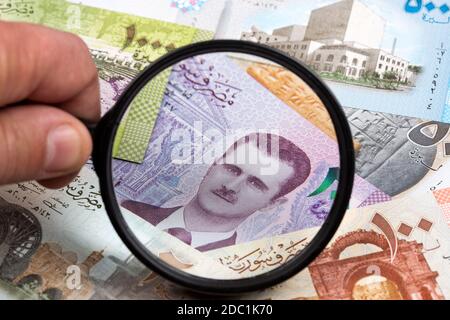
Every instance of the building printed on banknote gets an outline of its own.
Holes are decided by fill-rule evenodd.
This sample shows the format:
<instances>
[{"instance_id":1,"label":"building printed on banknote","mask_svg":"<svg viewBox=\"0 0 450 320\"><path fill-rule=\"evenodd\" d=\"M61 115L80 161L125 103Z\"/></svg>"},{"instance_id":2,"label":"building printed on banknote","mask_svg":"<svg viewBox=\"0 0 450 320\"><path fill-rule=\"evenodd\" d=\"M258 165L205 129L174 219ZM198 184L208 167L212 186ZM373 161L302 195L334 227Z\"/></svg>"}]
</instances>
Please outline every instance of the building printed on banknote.
<instances>
[{"instance_id":1,"label":"building printed on banknote","mask_svg":"<svg viewBox=\"0 0 450 320\"><path fill-rule=\"evenodd\" d=\"M94 300L126 300L133 299L137 300L156 299L182 299L193 298L193 294L170 282L144 266L139 260L132 255L124 259L113 256L106 257L93 268L91 274L91 280L95 285L95 294L89 299Z\"/></svg>"},{"instance_id":2,"label":"building printed on banknote","mask_svg":"<svg viewBox=\"0 0 450 320\"><path fill-rule=\"evenodd\" d=\"M40 246L38 250L28 263L26 270L15 278L13 282L17 287L30 289L39 294L40 298L52 300L58 300L65 299L70 300L77 299L86 300L91 298L95 292L95 287L89 277L89 272L97 263L103 259L103 251L93 251L84 261L78 262L78 256L75 252L65 251L56 243L45 243ZM73 274L69 272L72 268L76 272L80 272L74 278L73 286L69 283Z\"/></svg>"},{"instance_id":3,"label":"building printed on banknote","mask_svg":"<svg viewBox=\"0 0 450 320\"><path fill-rule=\"evenodd\" d=\"M19 205L12 203L0 198L0 280L18 293L29 298L50 300L71 299L89 299L94 295L95 289L89 278L89 271L99 262L103 259L103 251L92 251L83 261L79 262L78 255L74 252L65 250L57 243L42 243L43 234L41 224L32 212ZM79 271L77 278L79 283L73 288L67 283L70 276L68 272L71 268Z\"/></svg>"},{"instance_id":4,"label":"building printed on banknote","mask_svg":"<svg viewBox=\"0 0 450 320\"><path fill-rule=\"evenodd\" d=\"M29 260L36 252L41 244L42 236L42 228L40 223L33 213L21 206L9 202L0 197L0 279L10 281L20 274L26 267Z\"/></svg>"},{"instance_id":5,"label":"building printed on banknote","mask_svg":"<svg viewBox=\"0 0 450 320\"><path fill-rule=\"evenodd\" d=\"M345 0L319 8L312 11L307 25L292 25L274 29L272 35L253 26L250 32L242 32L241 39L265 44L285 52L291 56L307 64L326 78L333 80L356 80L364 78L371 78L398 82L403 86L414 86L419 67L413 65L408 60L396 55L397 38L393 40L392 48L386 50L381 48L385 33L387 21L358 0Z\"/></svg>"},{"instance_id":6,"label":"building printed on banknote","mask_svg":"<svg viewBox=\"0 0 450 320\"><path fill-rule=\"evenodd\" d=\"M424 250L423 244L413 241L399 240L398 251L393 261L388 241L383 235L373 231L357 230L341 236L327 249L323 251L320 255L308 268L319 299L373 300L443 300L444 296L436 280L439 275L437 271L432 271L423 254ZM365 255L359 256L345 256L346 249L361 244L369 244L378 249ZM414 268L410 267L414 262Z\"/></svg>"}]
</instances>

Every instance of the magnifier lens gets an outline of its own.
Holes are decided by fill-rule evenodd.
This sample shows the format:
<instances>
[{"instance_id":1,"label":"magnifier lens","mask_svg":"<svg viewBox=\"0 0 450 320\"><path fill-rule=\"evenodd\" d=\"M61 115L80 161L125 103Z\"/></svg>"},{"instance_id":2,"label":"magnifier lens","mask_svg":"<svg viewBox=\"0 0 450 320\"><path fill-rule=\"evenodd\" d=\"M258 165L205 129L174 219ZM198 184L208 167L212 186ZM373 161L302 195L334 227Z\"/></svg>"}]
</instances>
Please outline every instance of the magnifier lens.
<instances>
[{"instance_id":1,"label":"magnifier lens","mask_svg":"<svg viewBox=\"0 0 450 320\"><path fill-rule=\"evenodd\" d=\"M326 224L329 214L337 195L340 157L335 129L326 108L317 94L298 76L274 62L253 55L221 52L194 56L177 63L150 80L130 103L115 136L112 166L115 195L129 230L157 266L179 275L196 276L204 279L231 280L251 278L269 273L295 260Z\"/></svg>"}]
</instances>

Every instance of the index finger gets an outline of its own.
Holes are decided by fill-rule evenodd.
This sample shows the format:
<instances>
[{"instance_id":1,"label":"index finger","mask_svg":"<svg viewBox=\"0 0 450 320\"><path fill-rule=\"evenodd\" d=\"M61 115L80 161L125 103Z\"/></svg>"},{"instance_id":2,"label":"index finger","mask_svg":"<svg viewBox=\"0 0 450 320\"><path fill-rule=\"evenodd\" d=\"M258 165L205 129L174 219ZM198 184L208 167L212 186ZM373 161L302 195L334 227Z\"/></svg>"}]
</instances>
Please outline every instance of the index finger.
<instances>
[{"instance_id":1,"label":"index finger","mask_svg":"<svg viewBox=\"0 0 450 320\"><path fill-rule=\"evenodd\" d=\"M84 42L78 37L72 34L55 30L37 25L7 22L0 22L0 107L27 99L35 102L56 105L69 112L75 116L90 121L97 121L100 116L100 102L98 76L96 67Z\"/></svg>"}]
</instances>

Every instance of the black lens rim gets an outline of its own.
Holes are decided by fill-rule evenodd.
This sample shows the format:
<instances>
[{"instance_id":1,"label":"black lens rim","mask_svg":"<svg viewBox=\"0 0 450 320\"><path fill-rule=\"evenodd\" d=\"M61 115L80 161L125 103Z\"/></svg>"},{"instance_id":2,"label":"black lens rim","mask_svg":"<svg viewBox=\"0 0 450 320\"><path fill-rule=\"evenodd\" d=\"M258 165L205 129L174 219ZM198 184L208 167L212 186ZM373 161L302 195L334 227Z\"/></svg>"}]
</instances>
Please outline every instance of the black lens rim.
<instances>
[{"instance_id":1,"label":"black lens rim","mask_svg":"<svg viewBox=\"0 0 450 320\"><path fill-rule=\"evenodd\" d=\"M350 128L340 104L328 87L322 80L299 61L293 59L282 52L264 45L238 40L213 40L192 44L175 50L160 58L147 68L129 85L116 104L102 119L97 127L94 138L94 145L93 162L100 181L100 189L108 215L115 229L122 240L132 253L145 265L162 276L184 287L200 292L218 294L238 294L263 289L283 282L298 273L309 265L323 250L335 234L346 212L352 191L355 168L355 156ZM203 278L183 272L163 262L155 256L140 243L124 219L115 195L112 174L112 152L114 140L120 122L129 105L144 86L163 70L185 59L198 55L219 52L229 52L255 55L275 62L289 70L305 81L323 102L329 113L335 129L340 153L340 175L335 200L326 221L313 239L298 255L282 266L276 269L255 277L233 280L220 280Z\"/></svg>"}]
</instances>

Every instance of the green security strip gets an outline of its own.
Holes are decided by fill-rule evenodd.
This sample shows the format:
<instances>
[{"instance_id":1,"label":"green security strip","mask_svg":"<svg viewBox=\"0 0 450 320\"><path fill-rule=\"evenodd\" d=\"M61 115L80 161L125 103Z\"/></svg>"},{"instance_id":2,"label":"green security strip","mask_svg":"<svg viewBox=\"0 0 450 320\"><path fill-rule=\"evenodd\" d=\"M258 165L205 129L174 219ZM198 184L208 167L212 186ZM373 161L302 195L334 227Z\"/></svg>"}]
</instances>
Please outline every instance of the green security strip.
<instances>
[{"instance_id":1,"label":"green security strip","mask_svg":"<svg viewBox=\"0 0 450 320\"><path fill-rule=\"evenodd\" d=\"M321 185L315 191L311 193L308 197L312 197L320 194L324 192L331 187L332 184L339 179L339 168L330 168L328 173ZM331 198L335 197L335 193L332 193Z\"/></svg>"},{"instance_id":2,"label":"green security strip","mask_svg":"<svg viewBox=\"0 0 450 320\"><path fill-rule=\"evenodd\" d=\"M146 86L135 98L130 105L127 117L122 122L118 131L118 135L115 140L113 152L113 157L117 159L138 163L142 163L144 159L155 123L160 109L166 87L170 74L170 68L159 75ZM192 43L207 40L212 38L213 34L207 31L197 29L192 38Z\"/></svg>"},{"instance_id":3,"label":"green security strip","mask_svg":"<svg viewBox=\"0 0 450 320\"><path fill-rule=\"evenodd\" d=\"M120 136L116 136L113 157L119 159L137 163L142 163L144 158L161 105L171 69L167 69L146 85L133 100L129 108L127 117L122 122L118 132Z\"/></svg>"},{"instance_id":4,"label":"green security strip","mask_svg":"<svg viewBox=\"0 0 450 320\"><path fill-rule=\"evenodd\" d=\"M120 144L121 141L124 133L125 127L125 123L121 123L119 126L115 136L113 147L113 151L112 154L114 155L112 156L117 158L117 156Z\"/></svg>"}]
</instances>

